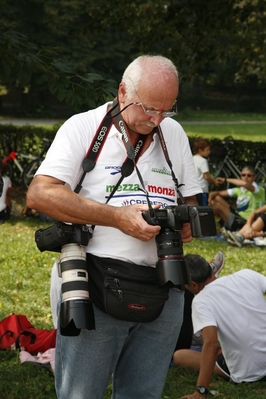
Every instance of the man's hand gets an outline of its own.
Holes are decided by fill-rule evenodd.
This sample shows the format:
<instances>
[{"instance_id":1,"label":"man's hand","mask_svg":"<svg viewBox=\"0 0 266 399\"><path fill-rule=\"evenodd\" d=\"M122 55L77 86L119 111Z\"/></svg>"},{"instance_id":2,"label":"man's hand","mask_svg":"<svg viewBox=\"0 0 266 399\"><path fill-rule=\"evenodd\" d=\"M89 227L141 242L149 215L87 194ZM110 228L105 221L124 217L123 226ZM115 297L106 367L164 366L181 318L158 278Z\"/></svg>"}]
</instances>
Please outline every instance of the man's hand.
<instances>
[{"instance_id":1,"label":"man's hand","mask_svg":"<svg viewBox=\"0 0 266 399\"><path fill-rule=\"evenodd\" d=\"M222 184L226 182L226 178L221 177L217 177L215 180L219 183L217 184Z\"/></svg>"},{"instance_id":2,"label":"man's hand","mask_svg":"<svg viewBox=\"0 0 266 399\"><path fill-rule=\"evenodd\" d=\"M146 222L143 217L142 213L148 210L148 206L144 205L131 205L133 206L119 207L115 208L115 217L117 226L122 232L135 238L144 241L148 241L160 233L161 227L158 225L151 225ZM161 205L157 205L152 208L159 209Z\"/></svg>"},{"instance_id":3,"label":"man's hand","mask_svg":"<svg viewBox=\"0 0 266 399\"><path fill-rule=\"evenodd\" d=\"M219 191L212 191L214 192L210 192L209 194L208 201L209 206L211 202L219 193Z\"/></svg>"},{"instance_id":4,"label":"man's hand","mask_svg":"<svg viewBox=\"0 0 266 399\"><path fill-rule=\"evenodd\" d=\"M151 225L147 223L143 217L142 213L148 210L148 207L145 205L133 205L131 206L123 207L119 207L115 208L115 217L117 226L122 232L135 238L139 239L143 241L148 241L160 233L161 227L158 225ZM184 223L181 232L182 241L186 243L190 242L192 239L191 231L190 227L190 223ZM155 209L159 209L161 205L157 205L152 207Z\"/></svg>"},{"instance_id":5,"label":"man's hand","mask_svg":"<svg viewBox=\"0 0 266 399\"><path fill-rule=\"evenodd\" d=\"M192 241L192 237L190 223L184 223L181 232L182 241L185 243L191 242Z\"/></svg>"}]
</instances>

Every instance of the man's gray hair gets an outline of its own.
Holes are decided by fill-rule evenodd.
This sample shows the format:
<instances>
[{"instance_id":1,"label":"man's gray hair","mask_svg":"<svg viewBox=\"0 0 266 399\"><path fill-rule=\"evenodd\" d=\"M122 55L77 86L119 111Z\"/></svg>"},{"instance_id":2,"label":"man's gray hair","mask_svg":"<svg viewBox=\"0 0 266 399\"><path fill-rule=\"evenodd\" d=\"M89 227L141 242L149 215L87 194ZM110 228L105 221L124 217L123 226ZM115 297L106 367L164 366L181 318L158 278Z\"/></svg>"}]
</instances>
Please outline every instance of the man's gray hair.
<instances>
[{"instance_id":1,"label":"man's gray hair","mask_svg":"<svg viewBox=\"0 0 266 399\"><path fill-rule=\"evenodd\" d=\"M249 165L245 165L242 169L242 172L247 170L250 171L255 175L255 170L253 166Z\"/></svg>"},{"instance_id":2,"label":"man's gray hair","mask_svg":"<svg viewBox=\"0 0 266 399\"><path fill-rule=\"evenodd\" d=\"M176 75L177 83L178 81L178 72L175 66L171 60L165 57L158 55L143 55L138 57L129 64L127 68L126 68L122 77L122 82L125 83L126 88L126 92L129 99L133 97L135 92L138 88L142 79L144 74L147 73L151 75L154 73L158 73L158 70L160 70L166 74ZM148 67L148 72L146 66L146 61L149 61Z\"/></svg>"},{"instance_id":3,"label":"man's gray hair","mask_svg":"<svg viewBox=\"0 0 266 399\"><path fill-rule=\"evenodd\" d=\"M211 277L212 273L212 270L209 264L202 256L194 254L189 254L184 256L184 258L189 270L191 278L191 280L199 284L200 283L204 283L207 279Z\"/></svg>"}]
</instances>

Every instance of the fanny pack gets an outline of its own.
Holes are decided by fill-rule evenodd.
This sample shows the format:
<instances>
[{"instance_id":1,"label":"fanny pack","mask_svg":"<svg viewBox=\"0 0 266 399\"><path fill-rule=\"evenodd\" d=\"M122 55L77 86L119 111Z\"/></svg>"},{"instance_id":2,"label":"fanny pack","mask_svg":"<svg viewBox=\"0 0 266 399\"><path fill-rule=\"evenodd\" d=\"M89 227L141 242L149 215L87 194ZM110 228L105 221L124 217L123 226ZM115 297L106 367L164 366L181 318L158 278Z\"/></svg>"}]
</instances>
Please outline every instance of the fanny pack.
<instances>
[{"instance_id":1,"label":"fanny pack","mask_svg":"<svg viewBox=\"0 0 266 399\"><path fill-rule=\"evenodd\" d=\"M118 319L135 322L149 322L155 320L161 313L168 298L170 286L159 286L155 268L151 267L143 266L110 258L102 258L91 254L87 254L88 269L89 277L89 288L90 298L97 307L106 313Z\"/></svg>"}]
</instances>

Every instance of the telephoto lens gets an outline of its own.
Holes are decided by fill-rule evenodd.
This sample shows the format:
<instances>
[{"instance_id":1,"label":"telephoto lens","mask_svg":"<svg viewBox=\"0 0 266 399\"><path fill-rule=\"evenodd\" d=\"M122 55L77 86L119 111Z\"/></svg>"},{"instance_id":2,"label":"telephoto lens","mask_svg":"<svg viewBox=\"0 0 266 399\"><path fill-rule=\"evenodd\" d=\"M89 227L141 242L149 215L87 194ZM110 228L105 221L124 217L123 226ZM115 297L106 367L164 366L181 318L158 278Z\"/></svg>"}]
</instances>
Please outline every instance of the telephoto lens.
<instances>
[{"instance_id":1,"label":"telephoto lens","mask_svg":"<svg viewBox=\"0 0 266 399\"><path fill-rule=\"evenodd\" d=\"M156 264L156 269L158 280L160 285L163 285L169 283L183 290L185 285L190 283L190 275L185 261L183 255L183 245L181 236L179 232L168 228L160 230L162 231L156 237L157 250L158 260Z\"/></svg>"},{"instance_id":2,"label":"telephoto lens","mask_svg":"<svg viewBox=\"0 0 266 399\"><path fill-rule=\"evenodd\" d=\"M90 330L95 329L93 306L89 297L88 282L88 275L86 257L85 247L79 245L75 243L69 243L62 246L61 253L59 260L59 269L62 279L62 300L60 310L60 331L62 335L71 336L79 336L81 328Z\"/></svg>"}]
</instances>

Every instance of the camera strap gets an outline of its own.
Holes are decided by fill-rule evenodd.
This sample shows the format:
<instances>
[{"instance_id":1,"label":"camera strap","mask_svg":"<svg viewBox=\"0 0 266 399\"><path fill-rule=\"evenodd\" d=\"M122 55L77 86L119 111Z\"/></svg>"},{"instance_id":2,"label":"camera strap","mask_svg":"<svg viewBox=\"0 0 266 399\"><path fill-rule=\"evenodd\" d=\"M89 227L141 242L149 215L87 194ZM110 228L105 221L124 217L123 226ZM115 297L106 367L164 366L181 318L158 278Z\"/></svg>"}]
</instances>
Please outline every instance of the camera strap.
<instances>
[{"instance_id":1,"label":"camera strap","mask_svg":"<svg viewBox=\"0 0 266 399\"><path fill-rule=\"evenodd\" d=\"M107 200L106 203L111 199L124 178L128 176L132 173L141 154L147 135L138 135L133 145L131 144L129 136L121 115L120 115L123 110L115 114L114 111L119 105L118 99L114 99L111 109L107 112L97 130L85 157L82 164L83 169L83 173L74 191L74 192L79 193L82 187L83 181L87 173L93 170L113 123L122 135L122 138L127 151L127 157L121 167L121 177L114 187ZM144 185L143 181L141 184Z\"/></svg>"},{"instance_id":2,"label":"camera strap","mask_svg":"<svg viewBox=\"0 0 266 399\"><path fill-rule=\"evenodd\" d=\"M127 151L127 157L121 167L121 176L107 199L106 203L108 203L118 188L124 178L130 175L135 168L140 182L143 187L139 189L145 193L147 201L150 211L153 210L149 199L149 195L145 187L145 185L139 170L136 164L141 154L147 135L138 135L133 145L131 144L130 137L128 133L126 125L121 117L121 113L126 107L115 114L114 111L118 108L119 110L119 102L115 97L111 108L105 115L96 132L82 164L83 169L83 173L74 191L74 192L79 193L82 187L83 181L87 173L93 170L100 154L109 132L113 124L122 135L122 139ZM160 125L152 131L157 132L166 161L169 166L177 194L183 205L185 201L179 189L183 184L179 184L176 176L174 172L162 131Z\"/></svg>"},{"instance_id":3,"label":"camera strap","mask_svg":"<svg viewBox=\"0 0 266 399\"><path fill-rule=\"evenodd\" d=\"M180 187L184 185L185 184L180 184L179 185L178 180L173 170L172 163L169 156L167 148L162 131L160 124L157 128L157 131L162 149L167 163L170 169L172 177L173 183L174 181L176 191L178 196L180 199L182 204L184 204L186 203L184 198L179 189Z\"/></svg>"}]
</instances>

